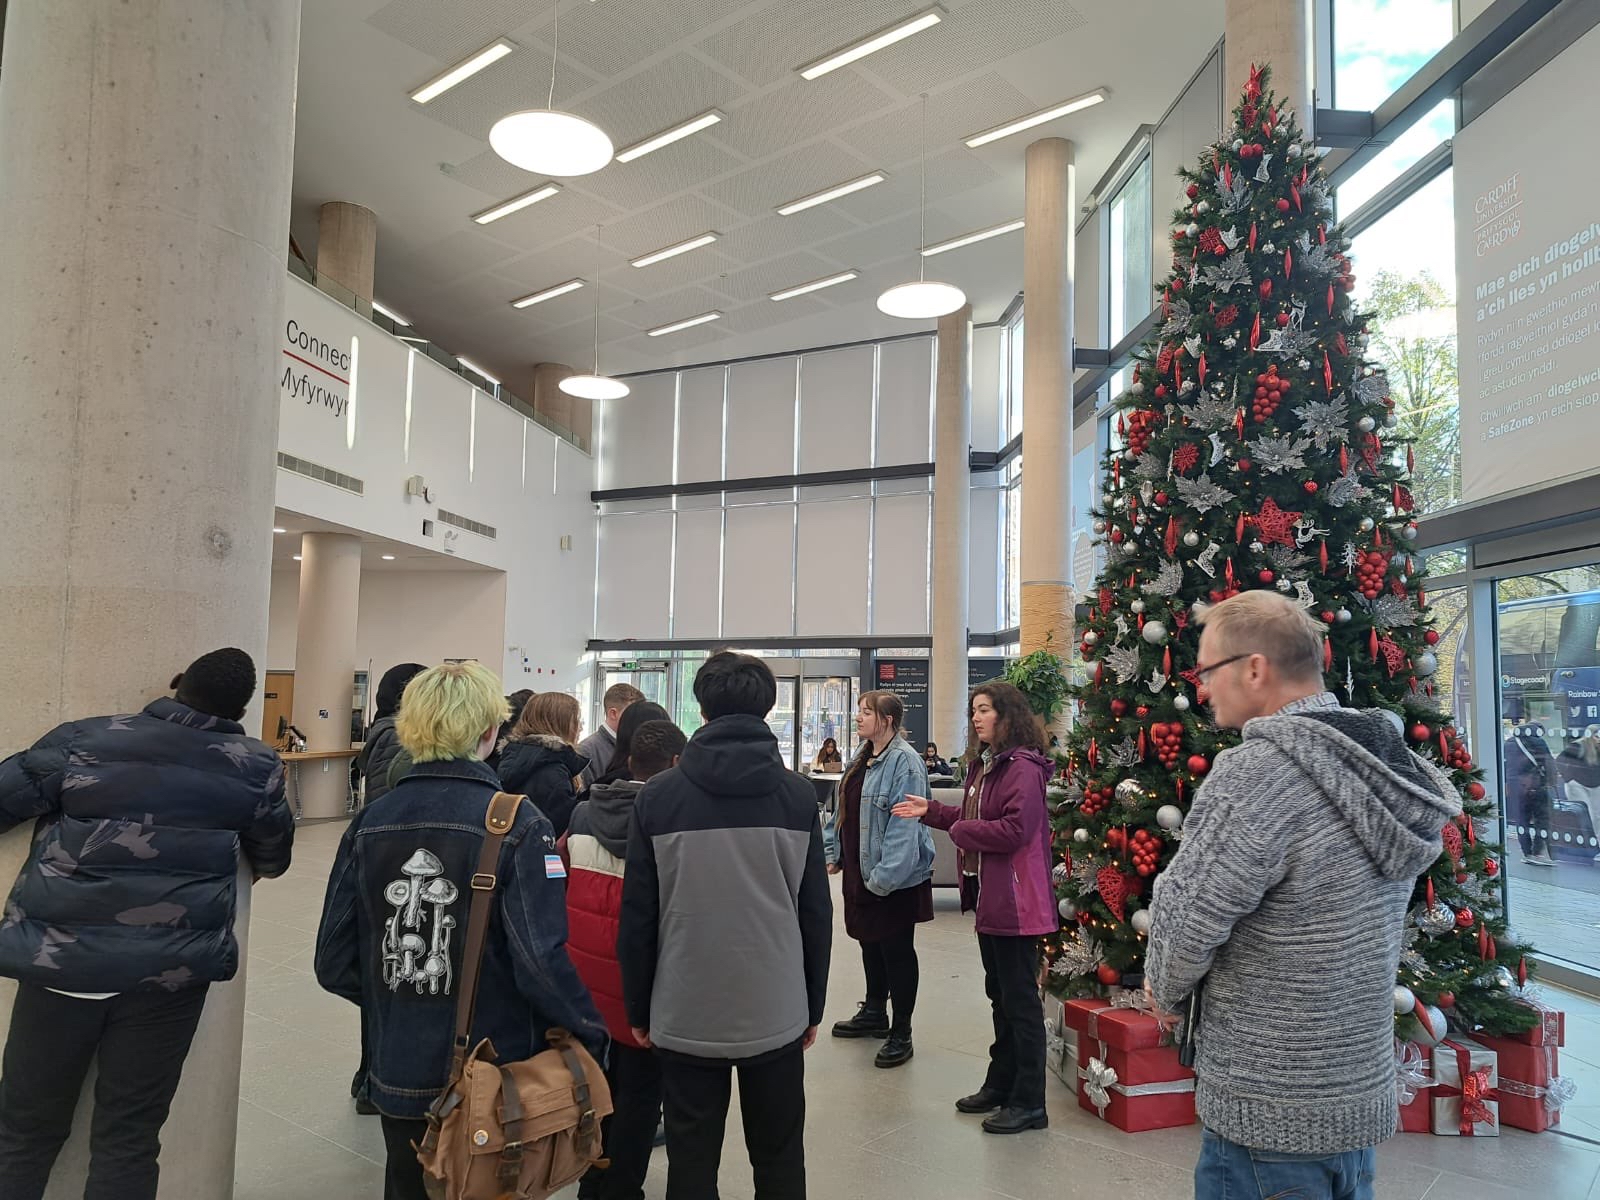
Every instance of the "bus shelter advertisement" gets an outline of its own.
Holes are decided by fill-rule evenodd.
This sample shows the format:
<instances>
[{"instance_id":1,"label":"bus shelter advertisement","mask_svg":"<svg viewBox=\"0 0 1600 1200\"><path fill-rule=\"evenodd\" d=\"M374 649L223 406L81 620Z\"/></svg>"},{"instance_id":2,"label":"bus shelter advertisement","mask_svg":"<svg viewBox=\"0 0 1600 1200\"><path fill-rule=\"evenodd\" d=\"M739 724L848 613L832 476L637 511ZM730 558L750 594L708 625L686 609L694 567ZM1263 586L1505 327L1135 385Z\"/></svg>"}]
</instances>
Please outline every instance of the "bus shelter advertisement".
<instances>
[{"instance_id":1,"label":"bus shelter advertisement","mask_svg":"<svg viewBox=\"0 0 1600 1200\"><path fill-rule=\"evenodd\" d=\"M1600 172L1592 156L1574 155L1570 130L1547 118L1550 112L1579 111L1592 100L1592 65L1600 54L1600 29L1593 30L1458 134L1454 146L1458 302L1457 309L1463 501L1473 501L1596 470L1595 438L1600 434Z\"/></svg>"}]
</instances>

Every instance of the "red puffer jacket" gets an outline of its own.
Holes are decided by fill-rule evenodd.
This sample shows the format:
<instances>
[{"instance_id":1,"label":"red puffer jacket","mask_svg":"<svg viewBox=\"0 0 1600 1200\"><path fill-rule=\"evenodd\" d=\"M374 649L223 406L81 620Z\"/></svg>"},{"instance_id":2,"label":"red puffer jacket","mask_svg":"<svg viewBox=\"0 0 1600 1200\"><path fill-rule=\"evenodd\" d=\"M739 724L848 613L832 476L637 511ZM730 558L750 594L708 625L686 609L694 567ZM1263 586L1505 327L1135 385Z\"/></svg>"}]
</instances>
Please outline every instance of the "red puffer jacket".
<instances>
[{"instance_id":1,"label":"red puffer jacket","mask_svg":"<svg viewBox=\"0 0 1600 1200\"><path fill-rule=\"evenodd\" d=\"M567 897L569 955L613 1037L621 1045L638 1048L625 1014L621 974L616 949L620 918L628 830L634 801L642 785L634 781L591 787L588 799L575 809L566 843L570 864Z\"/></svg>"}]
</instances>

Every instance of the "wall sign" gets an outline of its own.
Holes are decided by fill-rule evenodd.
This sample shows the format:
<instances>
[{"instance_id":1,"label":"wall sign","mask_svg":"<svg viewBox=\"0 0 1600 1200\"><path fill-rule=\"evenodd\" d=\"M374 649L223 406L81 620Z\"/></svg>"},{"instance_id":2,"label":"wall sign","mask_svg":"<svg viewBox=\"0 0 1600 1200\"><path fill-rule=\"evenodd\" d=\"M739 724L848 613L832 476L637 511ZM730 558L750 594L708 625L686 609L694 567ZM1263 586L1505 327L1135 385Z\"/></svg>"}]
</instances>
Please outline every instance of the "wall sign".
<instances>
[{"instance_id":1,"label":"wall sign","mask_svg":"<svg viewBox=\"0 0 1600 1200\"><path fill-rule=\"evenodd\" d=\"M302 404L320 408L336 420L343 419L349 406L352 357L350 349L336 344L303 325L298 318L290 317L285 322L280 388L288 398Z\"/></svg>"}]
</instances>

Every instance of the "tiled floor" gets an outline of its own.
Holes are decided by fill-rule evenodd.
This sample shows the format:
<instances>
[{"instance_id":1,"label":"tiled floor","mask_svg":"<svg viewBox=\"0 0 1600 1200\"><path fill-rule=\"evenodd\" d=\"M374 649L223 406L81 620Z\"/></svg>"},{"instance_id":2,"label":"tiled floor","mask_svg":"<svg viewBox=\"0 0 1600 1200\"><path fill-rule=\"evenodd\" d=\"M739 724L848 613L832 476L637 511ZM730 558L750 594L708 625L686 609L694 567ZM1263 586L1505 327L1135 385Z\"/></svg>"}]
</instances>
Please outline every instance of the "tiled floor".
<instances>
[{"instance_id":1,"label":"tiled floor","mask_svg":"<svg viewBox=\"0 0 1600 1200\"><path fill-rule=\"evenodd\" d=\"M938 919L918 933L923 983L914 1062L893 1072L873 1069L874 1044L821 1039L808 1058L810 1193L842 1200L1012 1198L1136 1196L1156 1200L1189 1196L1198 1132L1191 1128L1127 1136L1080 1111L1066 1087L1050 1079L1050 1131L1002 1139L982 1135L976 1120L955 1114L951 1101L981 1083L990 1022L970 925L947 893L938 899ZM290 876L258 887L251 935L236 1200L378 1199L382 1191L382 1140L376 1119L355 1116L347 1090L358 1057L356 1010L319 990L309 970L324 882L343 826L333 824L303 827ZM1600 1005L1562 995L1569 1017L1563 1070L1578 1079L1581 1093L1565 1120L1567 1136L1509 1131L1497 1139L1475 1141L1420 1135L1399 1136L1381 1149L1378 1195L1389 1200L1469 1200L1537 1196L1542 1200L1600 1200ZM831 1019L853 1010L861 975L856 947L837 934ZM750 1172L732 1115L723 1174L723 1195L738 1200L753 1196ZM658 1151L647 1194L664 1194L665 1155Z\"/></svg>"}]
</instances>

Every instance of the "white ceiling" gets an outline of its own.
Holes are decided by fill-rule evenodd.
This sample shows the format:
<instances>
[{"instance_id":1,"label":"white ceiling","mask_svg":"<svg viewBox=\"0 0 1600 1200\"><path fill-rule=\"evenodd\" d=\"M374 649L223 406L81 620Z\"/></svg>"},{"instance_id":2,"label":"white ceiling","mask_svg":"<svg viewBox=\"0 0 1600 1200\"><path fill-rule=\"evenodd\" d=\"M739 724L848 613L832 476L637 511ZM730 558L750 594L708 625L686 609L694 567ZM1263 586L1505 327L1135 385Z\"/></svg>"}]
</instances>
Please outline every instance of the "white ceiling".
<instances>
[{"instance_id":1,"label":"white ceiling","mask_svg":"<svg viewBox=\"0 0 1600 1200\"><path fill-rule=\"evenodd\" d=\"M303 13L292 231L314 262L318 206L334 199L366 205L378 214L377 298L447 349L474 359L526 395L532 363L553 360L586 368L591 354L592 287L519 312L508 301L573 277L594 278L594 225L605 226L600 328L602 370L632 371L880 336L913 328L875 311L876 295L916 273L920 93L928 93L928 243L1022 216L1024 148L1034 137L1060 135L1076 141L1080 203L1138 125L1156 120L1220 35L1222 0L966 0L948 0L942 24L811 83L794 69L924 7L924 0L561 0L561 57L555 104L597 121L621 148L714 106L727 114L723 124L633 162L562 182L564 193L484 227L469 216L544 182L498 159L486 139L500 115L546 102L554 0L308 0ZM928 259L929 273L965 288L980 320L995 319L1022 285L1022 235L1014 234ZM971 152L963 137L1101 86L1112 89L1107 103ZM408 92L501 35L520 50L425 106L414 105ZM775 205L880 168L890 181L791 218L776 216ZM625 260L710 230L723 234L719 243L644 269ZM811 296L773 303L768 292L855 267L863 278ZM643 330L716 308L727 315L711 325L652 339Z\"/></svg>"},{"instance_id":2,"label":"white ceiling","mask_svg":"<svg viewBox=\"0 0 1600 1200\"><path fill-rule=\"evenodd\" d=\"M286 530L273 538L272 570L299 571L299 565L293 557L301 552L302 534L310 532L346 534L360 539L362 546L362 572L422 571L460 571L485 572L493 569L425 548L392 541L333 523L278 508L275 512L274 527ZM394 555L393 561L386 561L383 555Z\"/></svg>"}]
</instances>

